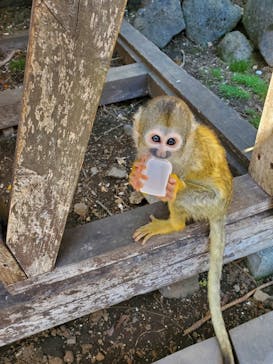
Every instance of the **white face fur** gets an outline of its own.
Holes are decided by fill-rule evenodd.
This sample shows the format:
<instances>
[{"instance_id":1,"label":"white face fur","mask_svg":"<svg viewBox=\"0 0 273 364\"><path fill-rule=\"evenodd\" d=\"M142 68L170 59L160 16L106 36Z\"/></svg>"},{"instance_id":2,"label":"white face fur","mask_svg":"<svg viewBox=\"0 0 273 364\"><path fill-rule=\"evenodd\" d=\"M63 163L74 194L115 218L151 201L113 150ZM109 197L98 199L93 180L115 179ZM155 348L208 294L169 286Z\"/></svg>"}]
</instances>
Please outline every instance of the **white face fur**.
<instances>
[{"instance_id":1,"label":"white face fur","mask_svg":"<svg viewBox=\"0 0 273 364\"><path fill-rule=\"evenodd\" d=\"M180 149L182 142L182 137L176 132L172 130L169 130L165 128L157 127L159 128L154 128L150 130L145 134L144 138L145 142L151 153L153 155L159 158L166 158L170 157L172 153Z\"/></svg>"}]
</instances>

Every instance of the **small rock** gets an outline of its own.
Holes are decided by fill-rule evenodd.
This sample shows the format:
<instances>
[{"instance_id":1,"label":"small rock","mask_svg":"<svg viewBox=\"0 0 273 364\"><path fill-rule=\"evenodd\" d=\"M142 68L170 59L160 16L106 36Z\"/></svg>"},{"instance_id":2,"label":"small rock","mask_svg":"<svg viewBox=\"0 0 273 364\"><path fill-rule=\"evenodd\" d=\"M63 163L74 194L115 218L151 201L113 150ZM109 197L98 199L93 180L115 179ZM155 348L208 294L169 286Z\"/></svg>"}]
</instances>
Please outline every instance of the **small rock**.
<instances>
[{"instance_id":1,"label":"small rock","mask_svg":"<svg viewBox=\"0 0 273 364\"><path fill-rule=\"evenodd\" d=\"M261 76L263 72L261 70L257 70L256 69L255 74Z\"/></svg>"},{"instance_id":2,"label":"small rock","mask_svg":"<svg viewBox=\"0 0 273 364\"><path fill-rule=\"evenodd\" d=\"M126 178L128 177L128 175L125 169L114 167L116 166L112 166L108 172L107 171L107 176L115 178L121 178L119 179Z\"/></svg>"},{"instance_id":3,"label":"small rock","mask_svg":"<svg viewBox=\"0 0 273 364\"><path fill-rule=\"evenodd\" d=\"M81 346L82 350L82 354L88 354L90 353L93 346L92 344L82 344Z\"/></svg>"},{"instance_id":4,"label":"small rock","mask_svg":"<svg viewBox=\"0 0 273 364\"><path fill-rule=\"evenodd\" d=\"M267 276L273 273L273 248L271 247L266 249L250 255L247 258L248 267L251 274L257 279Z\"/></svg>"},{"instance_id":5,"label":"small rock","mask_svg":"<svg viewBox=\"0 0 273 364\"><path fill-rule=\"evenodd\" d=\"M48 364L63 364L64 362L61 358L57 357L49 357L48 362Z\"/></svg>"},{"instance_id":6,"label":"small rock","mask_svg":"<svg viewBox=\"0 0 273 364\"><path fill-rule=\"evenodd\" d=\"M237 291L237 293L240 292L240 285L239 284L235 284L233 287L236 293Z\"/></svg>"},{"instance_id":7,"label":"small rock","mask_svg":"<svg viewBox=\"0 0 273 364\"><path fill-rule=\"evenodd\" d=\"M74 359L74 356L72 351L67 351L65 352L64 361L66 363L73 363Z\"/></svg>"},{"instance_id":8,"label":"small rock","mask_svg":"<svg viewBox=\"0 0 273 364\"><path fill-rule=\"evenodd\" d=\"M140 204L143 201L144 197L142 193L137 191L134 191L130 194L129 199L130 203L136 205Z\"/></svg>"},{"instance_id":9,"label":"small rock","mask_svg":"<svg viewBox=\"0 0 273 364\"><path fill-rule=\"evenodd\" d=\"M219 44L217 49L220 57L224 61L229 63L233 61L244 60L248 60L251 56L253 48L247 38L241 32L237 31L233 31L225 35Z\"/></svg>"},{"instance_id":10,"label":"small rock","mask_svg":"<svg viewBox=\"0 0 273 364\"><path fill-rule=\"evenodd\" d=\"M73 336L67 339L67 345L72 345L76 344L76 338L77 337Z\"/></svg>"},{"instance_id":11,"label":"small rock","mask_svg":"<svg viewBox=\"0 0 273 364\"><path fill-rule=\"evenodd\" d=\"M97 167L93 167L90 169L91 173L92 176L96 175L99 171Z\"/></svg>"},{"instance_id":12,"label":"small rock","mask_svg":"<svg viewBox=\"0 0 273 364\"><path fill-rule=\"evenodd\" d=\"M235 5L234 6L230 0L212 0L208 1L200 0L183 0L183 10L186 26L186 32L188 37L196 43L207 46L208 42L212 42L217 40L225 34L233 29L239 21L242 15L242 10L239 6Z\"/></svg>"},{"instance_id":13,"label":"small rock","mask_svg":"<svg viewBox=\"0 0 273 364\"><path fill-rule=\"evenodd\" d=\"M137 11L136 16L134 22L134 26L141 32L149 39L153 42L159 47L163 47L169 43L173 36L181 32L185 28L185 24L181 7L181 4L179 0L148 0L146 5L142 8Z\"/></svg>"},{"instance_id":14,"label":"small rock","mask_svg":"<svg viewBox=\"0 0 273 364\"><path fill-rule=\"evenodd\" d=\"M127 124L125 124L123 128L126 135L127 135L131 137L133 134L133 127L131 125Z\"/></svg>"},{"instance_id":15,"label":"small rock","mask_svg":"<svg viewBox=\"0 0 273 364\"><path fill-rule=\"evenodd\" d=\"M96 356L96 360L99 361L99 362L104 360L105 356L100 352L98 352L98 354Z\"/></svg>"},{"instance_id":16,"label":"small rock","mask_svg":"<svg viewBox=\"0 0 273 364\"><path fill-rule=\"evenodd\" d=\"M82 217L86 217L86 216L88 212L88 206L86 204L82 203L76 203L74 206L74 212L78 215Z\"/></svg>"},{"instance_id":17,"label":"small rock","mask_svg":"<svg viewBox=\"0 0 273 364\"><path fill-rule=\"evenodd\" d=\"M271 296L259 289L257 289L253 297L254 297L254 299L261 302L265 302L267 300L271 298Z\"/></svg>"}]
</instances>

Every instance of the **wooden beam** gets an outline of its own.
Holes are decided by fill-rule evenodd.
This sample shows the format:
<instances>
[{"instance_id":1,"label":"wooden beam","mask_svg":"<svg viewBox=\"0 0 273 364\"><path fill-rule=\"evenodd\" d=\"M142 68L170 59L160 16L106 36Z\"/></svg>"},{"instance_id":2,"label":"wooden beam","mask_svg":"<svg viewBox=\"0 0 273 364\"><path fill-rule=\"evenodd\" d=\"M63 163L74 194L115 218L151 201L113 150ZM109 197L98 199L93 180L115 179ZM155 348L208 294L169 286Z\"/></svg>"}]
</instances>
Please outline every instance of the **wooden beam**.
<instances>
[{"instance_id":1,"label":"wooden beam","mask_svg":"<svg viewBox=\"0 0 273 364\"><path fill-rule=\"evenodd\" d=\"M28 276L34 276L51 270L54 266L69 209L77 182L98 104L121 23L126 1L122 0L115 1L105 0L99 2L95 0L68 2L63 0L56 2L50 0L44 1L34 0L33 5L25 79L25 87L20 126L18 132L14 179L6 243Z\"/></svg>"},{"instance_id":2,"label":"wooden beam","mask_svg":"<svg viewBox=\"0 0 273 364\"><path fill-rule=\"evenodd\" d=\"M125 65L109 69L100 101L100 104L104 105L112 103L119 102L148 95L148 70L143 64L139 63ZM21 102L23 91L22 87L13 89L6 90L0 93L0 107L1 111L0 118L0 130L3 129L18 125L21 107Z\"/></svg>"},{"instance_id":3,"label":"wooden beam","mask_svg":"<svg viewBox=\"0 0 273 364\"><path fill-rule=\"evenodd\" d=\"M125 21L123 21L120 34L118 41L118 52L124 57L130 61L141 62L145 64L149 70L149 75L153 78L162 81L164 85L168 87L172 93L184 99L191 107L198 117L210 124L218 133L225 140L225 144L240 158L240 162L247 165L250 158L250 153L244 150L254 145L256 132L255 128L248 123L248 121L240 117L238 113L220 99L207 88L171 60L167 55L163 53L151 42L132 26Z\"/></svg>"},{"instance_id":4,"label":"wooden beam","mask_svg":"<svg viewBox=\"0 0 273 364\"><path fill-rule=\"evenodd\" d=\"M269 194L273 197L273 73L271 79L268 91L259 127L257 135L256 141L251 160L249 171L254 180Z\"/></svg>"},{"instance_id":5,"label":"wooden beam","mask_svg":"<svg viewBox=\"0 0 273 364\"><path fill-rule=\"evenodd\" d=\"M28 30L22 30L24 31L19 31L14 34L8 35L4 35L0 36L0 48L3 52L7 52L11 50L18 50L16 49L24 50L27 48L28 42Z\"/></svg>"},{"instance_id":6,"label":"wooden beam","mask_svg":"<svg viewBox=\"0 0 273 364\"><path fill-rule=\"evenodd\" d=\"M63 242L64 246L54 271L31 278L23 282L19 282L5 289L0 290L0 346L14 341L97 310L107 307L139 294L148 292L186 278L208 269L208 229L206 224L192 224L186 228L184 232L155 237L145 246L133 243L131 236L136 227L148 221L151 212L156 212L157 216L165 213L158 204L138 208L134 210L71 229L65 234ZM272 211L265 211L272 206L272 200L247 176L235 178L235 197L228 216L227 233L227 242L225 252L225 263L262 249L272 246L273 222ZM66 257L61 256L63 252L67 253Z\"/></svg>"},{"instance_id":7,"label":"wooden beam","mask_svg":"<svg viewBox=\"0 0 273 364\"><path fill-rule=\"evenodd\" d=\"M104 105L112 103L119 102L149 95L148 94L148 70L143 64L139 63L134 63L136 64L125 65L118 67L114 67L109 70L104 88L100 102L100 104Z\"/></svg>"},{"instance_id":8,"label":"wooden beam","mask_svg":"<svg viewBox=\"0 0 273 364\"><path fill-rule=\"evenodd\" d=\"M0 111L1 109L0 118L0 130L12 127L18 125L20 115L21 107L21 102L23 90L22 88L14 88L16 89L11 89L5 90L0 93Z\"/></svg>"}]
</instances>

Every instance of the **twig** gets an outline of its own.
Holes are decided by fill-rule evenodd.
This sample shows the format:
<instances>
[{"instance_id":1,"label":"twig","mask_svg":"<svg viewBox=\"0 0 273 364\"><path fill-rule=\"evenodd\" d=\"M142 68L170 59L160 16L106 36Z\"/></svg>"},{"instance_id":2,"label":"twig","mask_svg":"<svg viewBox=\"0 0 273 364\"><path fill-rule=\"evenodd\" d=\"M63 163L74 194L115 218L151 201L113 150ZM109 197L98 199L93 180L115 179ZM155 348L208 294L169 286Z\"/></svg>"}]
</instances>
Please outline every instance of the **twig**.
<instances>
[{"instance_id":1,"label":"twig","mask_svg":"<svg viewBox=\"0 0 273 364\"><path fill-rule=\"evenodd\" d=\"M122 123L118 125L109 129L97 138L95 139L95 143L96 142L102 138L104 136L110 133L114 130L119 128L123 126L123 123Z\"/></svg>"},{"instance_id":2,"label":"twig","mask_svg":"<svg viewBox=\"0 0 273 364\"><path fill-rule=\"evenodd\" d=\"M248 292L248 293L241 297L232 301L225 305L221 307L221 310L224 311L232 307L245 301L250 297L258 290L260 290L272 285L273 285L273 280L269 282L265 283ZM209 320L211 319L211 314L207 313L204 317L196 322L191 326L185 330L184 331L183 335L185 336L196 330Z\"/></svg>"},{"instance_id":3,"label":"twig","mask_svg":"<svg viewBox=\"0 0 273 364\"><path fill-rule=\"evenodd\" d=\"M4 65L10 61L14 56L18 50L12 50L3 61L0 62L0 67L4 66Z\"/></svg>"},{"instance_id":4,"label":"twig","mask_svg":"<svg viewBox=\"0 0 273 364\"><path fill-rule=\"evenodd\" d=\"M165 328L158 330L153 330L142 332L138 337L135 343L135 347L137 347L137 345L141 337L147 334L152 333L159 333L165 330Z\"/></svg>"},{"instance_id":5,"label":"twig","mask_svg":"<svg viewBox=\"0 0 273 364\"><path fill-rule=\"evenodd\" d=\"M98 200L96 200L96 203L100 206L111 216L113 215L109 209L101 202Z\"/></svg>"}]
</instances>

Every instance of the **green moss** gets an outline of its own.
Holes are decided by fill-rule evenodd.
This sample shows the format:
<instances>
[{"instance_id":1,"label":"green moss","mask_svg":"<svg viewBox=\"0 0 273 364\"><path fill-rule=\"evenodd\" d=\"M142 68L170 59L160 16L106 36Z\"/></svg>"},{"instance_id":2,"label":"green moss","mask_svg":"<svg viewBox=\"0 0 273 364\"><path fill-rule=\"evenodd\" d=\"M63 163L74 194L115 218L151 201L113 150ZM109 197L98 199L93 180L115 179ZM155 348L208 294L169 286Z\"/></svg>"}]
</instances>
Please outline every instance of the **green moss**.
<instances>
[{"instance_id":1,"label":"green moss","mask_svg":"<svg viewBox=\"0 0 273 364\"><path fill-rule=\"evenodd\" d=\"M212 76L213 77L218 80L222 80L223 76L222 74L222 70L219 68L212 68L210 71L210 72Z\"/></svg>"},{"instance_id":2,"label":"green moss","mask_svg":"<svg viewBox=\"0 0 273 364\"><path fill-rule=\"evenodd\" d=\"M25 67L25 58L20 58L12 60L11 60L9 64L9 67L10 71L15 72L20 72L24 71Z\"/></svg>"},{"instance_id":3,"label":"green moss","mask_svg":"<svg viewBox=\"0 0 273 364\"><path fill-rule=\"evenodd\" d=\"M249 117L249 122L256 128L258 128L260 122L261 114L255 110L253 109L246 109L245 112Z\"/></svg>"},{"instance_id":4,"label":"green moss","mask_svg":"<svg viewBox=\"0 0 273 364\"><path fill-rule=\"evenodd\" d=\"M231 81L244 86L248 88L253 92L258 95L261 99L265 99L267 93L268 85L265 81L258 76L257 75L253 75L238 73L237 73L232 76Z\"/></svg>"},{"instance_id":5,"label":"green moss","mask_svg":"<svg viewBox=\"0 0 273 364\"><path fill-rule=\"evenodd\" d=\"M238 99L242 99L246 100L250 99L250 93L240 87L232 85L226 84L220 84L219 87L219 91L224 97L229 99L231 98Z\"/></svg>"},{"instance_id":6,"label":"green moss","mask_svg":"<svg viewBox=\"0 0 273 364\"><path fill-rule=\"evenodd\" d=\"M230 65L229 67L232 72L238 72L242 73L250 70L252 65L252 63L248 60L240 60L238 61L233 61Z\"/></svg>"}]
</instances>

